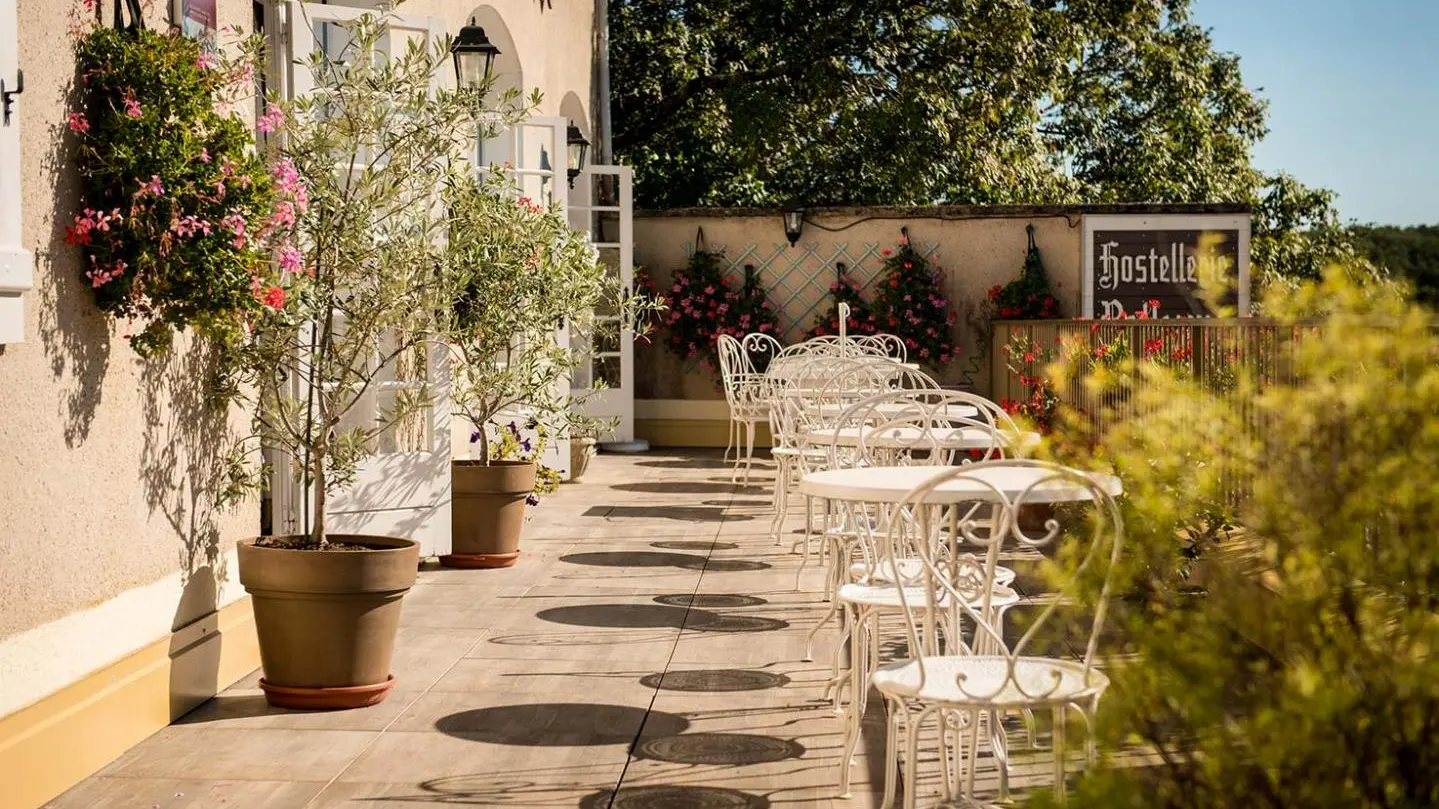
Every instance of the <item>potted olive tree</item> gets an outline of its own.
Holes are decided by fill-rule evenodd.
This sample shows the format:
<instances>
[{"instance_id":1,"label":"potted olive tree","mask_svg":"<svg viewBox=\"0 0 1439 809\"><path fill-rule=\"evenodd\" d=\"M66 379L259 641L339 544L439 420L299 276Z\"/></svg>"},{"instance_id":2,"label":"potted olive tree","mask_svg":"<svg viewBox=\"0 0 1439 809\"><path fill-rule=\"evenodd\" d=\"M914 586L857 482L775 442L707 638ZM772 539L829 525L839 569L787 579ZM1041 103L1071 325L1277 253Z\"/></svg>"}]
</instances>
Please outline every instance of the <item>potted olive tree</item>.
<instances>
[{"instance_id":1,"label":"potted olive tree","mask_svg":"<svg viewBox=\"0 0 1439 809\"><path fill-rule=\"evenodd\" d=\"M371 410L375 390L385 378L424 378L428 353L450 329L452 304L465 280L446 259L444 189L464 181L463 154L482 121L505 120L506 111L480 110L482 92L436 90L432 78L450 63L445 45L412 43L402 52L384 53L385 19L367 14L350 27L346 52L333 61L317 53L309 62L316 90L286 108L272 107L265 120L282 134L283 156L276 171L277 183L296 196L294 247L278 258L289 280L277 297L282 315L257 328L246 348L242 386L256 396L255 433L261 442L289 460L307 496L304 534L247 539L239 544L240 581L252 595L264 673L261 685L273 705L302 708L358 707L383 701L393 684L390 666L402 598L416 578L419 545L411 539L330 533L327 528L328 497L354 479L359 465L390 432L408 426L430 406L431 392L424 386L399 391L385 407Z\"/></svg>"},{"instance_id":2,"label":"potted olive tree","mask_svg":"<svg viewBox=\"0 0 1439 809\"><path fill-rule=\"evenodd\" d=\"M477 568L508 567L517 561L526 504L535 502L537 491L553 490L554 479L534 462L548 433L568 434L577 402L568 389L568 378L585 355L556 342L556 329L567 323L574 344L589 345L597 307L616 307L630 316L655 304L631 297L622 299L617 278L609 272L583 234L571 229L561 212L521 196L502 171L469 176L446 187L446 202L451 215L447 260L465 270L467 280L456 299L450 339L456 369L452 391L456 414L472 424L478 458L453 461L452 554L440 560L447 566ZM539 435L517 433L526 425Z\"/></svg>"}]
</instances>

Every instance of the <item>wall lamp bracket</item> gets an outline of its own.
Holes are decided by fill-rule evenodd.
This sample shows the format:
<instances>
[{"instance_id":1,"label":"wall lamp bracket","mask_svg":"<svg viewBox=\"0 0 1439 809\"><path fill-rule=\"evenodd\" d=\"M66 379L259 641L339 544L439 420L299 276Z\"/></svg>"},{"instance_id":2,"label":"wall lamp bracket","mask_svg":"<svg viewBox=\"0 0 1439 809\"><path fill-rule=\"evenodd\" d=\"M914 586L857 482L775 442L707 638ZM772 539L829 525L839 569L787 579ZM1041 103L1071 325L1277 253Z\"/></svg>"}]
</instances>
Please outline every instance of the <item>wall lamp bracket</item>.
<instances>
[{"instance_id":1,"label":"wall lamp bracket","mask_svg":"<svg viewBox=\"0 0 1439 809\"><path fill-rule=\"evenodd\" d=\"M11 88L6 83L4 79L0 77L0 108L3 108L3 114L0 114L4 126L9 126L12 118L15 97L23 93L25 88L23 70L17 69L15 85Z\"/></svg>"}]
</instances>

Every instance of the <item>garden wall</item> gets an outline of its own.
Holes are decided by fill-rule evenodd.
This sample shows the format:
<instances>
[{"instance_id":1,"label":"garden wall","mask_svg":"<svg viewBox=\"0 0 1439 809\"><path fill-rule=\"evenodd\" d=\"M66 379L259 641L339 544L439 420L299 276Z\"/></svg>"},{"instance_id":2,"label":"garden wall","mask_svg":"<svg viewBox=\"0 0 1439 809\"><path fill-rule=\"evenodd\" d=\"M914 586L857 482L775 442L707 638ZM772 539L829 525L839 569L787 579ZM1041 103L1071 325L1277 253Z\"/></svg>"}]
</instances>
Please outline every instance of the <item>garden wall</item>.
<instances>
[{"instance_id":1,"label":"garden wall","mask_svg":"<svg viewBox=\"0 0 1439 809\"><path fill-rule=\"evenodd\" d=\"M978 309L989 288L1019 277L1027 252L1026 226L1031 225L1056 297L1065 315L1075 315L1081 306L1082 219L1085 214L1227 213L1243 210L1231 206L971 206L830 208L808 209L801 238L791 247L784 234L781 213L775 209L686 209L635 213L635 257L662 292L670 288L670 272L683 266L693 252L700 229L710 251L723 250L728 271L738 284L746 265L753 265L777 310L784 343L796 342L830 306L828 291L840 262L866 291L881 270L884 249L894 249L905 227L913 247L943 271L943 288L958 316L953 335L963 349L958 360L938 373L944 383L968 387L984 395L989 392L990 356L978 349ZM637 435L659 445L723 446L725 439L723 395L714 376L689 369L658 341L636 347Z\"/></svg>"}]
</instances>

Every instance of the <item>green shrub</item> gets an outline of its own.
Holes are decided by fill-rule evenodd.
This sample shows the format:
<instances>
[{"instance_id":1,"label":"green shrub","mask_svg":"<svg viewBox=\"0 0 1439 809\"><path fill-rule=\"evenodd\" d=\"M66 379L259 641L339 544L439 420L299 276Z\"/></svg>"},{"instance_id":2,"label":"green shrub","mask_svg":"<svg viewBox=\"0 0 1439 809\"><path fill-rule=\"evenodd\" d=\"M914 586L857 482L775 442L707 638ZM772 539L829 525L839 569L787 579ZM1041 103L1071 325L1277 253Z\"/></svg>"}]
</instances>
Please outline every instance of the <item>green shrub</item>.
<instances>
[{"instance_id":1,"label":"green shrub","mask_svg":"<svg viewBox=\"0 0 1439 809\"><path fill-rule=\"evenodd\" d=\"M1394 286L1357 286L1336 270L1321 282L1268 294L1264 310L1282 323L1290 372L1261 386L1242 366L1231 389L1208 390L1154 363L1136 370L1149 378L1135 389L1139 414L1106 433L1099 451L1124 478L1126 489L1126 560L1121 571L1133 598L1115 616L1116 638L1136 654L1109 661L1113 684L1106 695L1097 732L1108 763L1080 779L1070 805L1156 809L1428 807L1439 803L1439 530L1439 363L1432 314ZM1251 481L1234 514L1242 539L1225 541L1195 528L1209 522L1232 480ZM1196 598L1177 559L1194 554L1195 536L1213 546L1200 552L1204 593ZM1119 766L1121 753L1146 756L1148 766Z\"/></svg>"}]
</instances>

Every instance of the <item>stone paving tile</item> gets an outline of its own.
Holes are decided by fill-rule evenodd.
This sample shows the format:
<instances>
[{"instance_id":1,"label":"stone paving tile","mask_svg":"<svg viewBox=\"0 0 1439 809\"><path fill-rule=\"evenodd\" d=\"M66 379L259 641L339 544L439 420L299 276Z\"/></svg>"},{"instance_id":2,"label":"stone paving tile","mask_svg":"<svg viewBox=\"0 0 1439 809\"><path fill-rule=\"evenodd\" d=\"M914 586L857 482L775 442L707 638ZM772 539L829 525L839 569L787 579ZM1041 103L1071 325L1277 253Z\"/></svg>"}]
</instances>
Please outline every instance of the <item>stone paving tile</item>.
<instances>
[{"instance_id":1,"label":"stone paving tile","mask_svg":"<svg viewBox=\"0 0 1439 809\"><path fill-rule=\"evenodd\" d=\"M212 809L216 807L282 809L302 809L325 788L325 781L202 780L167 778L129 778L95 777L86 781L45 805L43 809L96 809L103 807L150 809L157 807L164 809Z\"/></svg>"}]
</instances>

